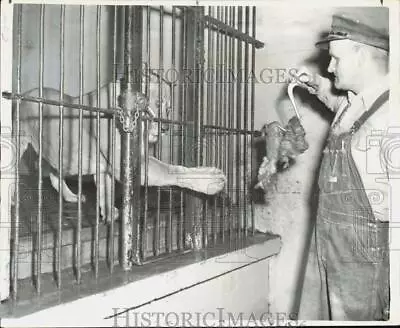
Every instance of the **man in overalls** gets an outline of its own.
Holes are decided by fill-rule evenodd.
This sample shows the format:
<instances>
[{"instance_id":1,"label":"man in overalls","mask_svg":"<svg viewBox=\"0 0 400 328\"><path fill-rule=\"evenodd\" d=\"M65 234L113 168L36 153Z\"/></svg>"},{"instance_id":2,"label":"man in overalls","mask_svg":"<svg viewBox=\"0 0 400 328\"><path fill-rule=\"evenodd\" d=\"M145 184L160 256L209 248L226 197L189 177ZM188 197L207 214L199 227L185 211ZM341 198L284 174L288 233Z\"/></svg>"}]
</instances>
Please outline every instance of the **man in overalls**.
<instances>
[{"instance_id":1,"label":"man in overalls","mask_svg":"<svg viewBox=\"0 0 400 328\"><path fill-rule=\"evenodd\" d=\"M329 49L331 59L327 70L335 77L333 81L314 74L309 74L309 80L303 80L305 88L327 105L335 114L323 154L319 177L319 191L318 212L310 249L299 314L299 319L306 320L387 320L389 315L389 205L388 201L390 166L382 148L391 137L387 132L393 122L394 117L390 110L388 99L389 95L388 61L389 49L388 23L388 8L348 8L332 17L331 31L327 37L317 43L318 47ZM338 90L346 91L345 95L333 96L332 85Z\"/></svg>"}]
</instances>

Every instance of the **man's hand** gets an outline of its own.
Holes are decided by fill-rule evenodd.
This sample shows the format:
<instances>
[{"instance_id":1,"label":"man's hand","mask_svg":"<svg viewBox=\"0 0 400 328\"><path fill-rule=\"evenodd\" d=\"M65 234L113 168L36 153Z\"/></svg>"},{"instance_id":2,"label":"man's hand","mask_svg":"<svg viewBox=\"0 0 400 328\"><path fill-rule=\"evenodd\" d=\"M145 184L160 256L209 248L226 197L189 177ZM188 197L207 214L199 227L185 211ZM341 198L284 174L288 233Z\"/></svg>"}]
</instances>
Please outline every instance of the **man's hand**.
<instances>
[{"instance_id":1,"label":"man's hand","mask_svg":"<svg viewBox=\"0 0 400 328\"><path fill-rule=\"evenodd\" d=\"M305 89L310 93L313 94L317 94L320 88L322 81L323 78L319 75L315 73L313 73L306 67L301 67L301 68L297 70L297 74L293 74L291 73L292 80L295 82L301 87Z\"/></svg>"},{"instance_id":2,"label":"man's hand","mask_svg":"<svg viewBox=\"0 0 400 328\"><path fill-rule=\"evenodd\" d=\"M306 67L302 67L297 70L297 74L291 73L292 80L296 82L297 85L307 90L311 94L315 95L328 108L335 113L338 109L347 98L343 95L333 93L333 88L332 81L328 78L323 77L317 73L313 73L311 70Z\"/></svg>"}]
</instances>

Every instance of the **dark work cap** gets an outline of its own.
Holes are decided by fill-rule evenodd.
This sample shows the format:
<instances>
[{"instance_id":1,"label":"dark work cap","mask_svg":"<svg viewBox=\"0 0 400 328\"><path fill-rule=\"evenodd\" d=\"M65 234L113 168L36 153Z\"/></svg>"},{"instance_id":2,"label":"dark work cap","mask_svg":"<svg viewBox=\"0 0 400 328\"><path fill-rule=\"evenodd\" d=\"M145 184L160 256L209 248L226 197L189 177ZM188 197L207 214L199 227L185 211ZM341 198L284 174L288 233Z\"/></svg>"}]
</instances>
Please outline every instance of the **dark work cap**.
<instances>
[{"instance_id":1,"label":"dark work cap","mask_svg":"<svg viewBox=\"0 0 400 328\"><path fill-rule=\"evenodd\" d=\"M316 43L316 46L322 48L327 48L330 41L347 39L379 48L389 51L389 10L385 7L357 7L355 8L346 8L341 11L334 14L332 18L331 30L325 38Z\"/></svg>"}]
</instances>

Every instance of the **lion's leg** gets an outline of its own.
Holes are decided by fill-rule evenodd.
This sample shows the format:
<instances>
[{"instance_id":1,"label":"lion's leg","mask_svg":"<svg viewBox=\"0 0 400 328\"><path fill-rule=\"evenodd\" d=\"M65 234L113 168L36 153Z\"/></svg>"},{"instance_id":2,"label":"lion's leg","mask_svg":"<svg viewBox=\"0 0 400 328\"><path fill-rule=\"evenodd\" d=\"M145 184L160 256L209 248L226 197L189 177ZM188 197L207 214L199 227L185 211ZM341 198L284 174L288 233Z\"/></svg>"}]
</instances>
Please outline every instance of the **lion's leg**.
<instances>
[{"instance_id":1,"label":"lion's leg","mask_svg":"<svg viewBox=\"0 0 400 328\"><path fill-rule=\"evenodd\" d=\"M111 195L111 189L114 182L112 179L110 174L102 170L100 174L100 178L98 181L96 175L94 175L94 180L97 188L100 192L99 198L99 202L98 206L100 207L101 215L105 222L110 222L112 213L114 213L114 219L118 218L119 212L112 202Z\"/></svg>"},{"instance_id":2,"label":"lion's leg","mask_svg":"<svg viewBox=\"0 0 400 328\"><path fill-rule=\"evenodd\" d=\"M207 194L215 194L221 191L224 187L226 180L226 178L222 171L213 167L196 167L190 168L179 165L173 165L162 162L151 156L149 157L148 176L148 185L153 186L176 186ZM142 165L142 184L144 184L144 165Z\"/></svg>"},{"instance_id":3,"label":"lion's leg","mask_svg":"<svg viewBox=\"0 0 400 328\"><path fill-rule=\"evenodd\" d=\"M62 181L62 187L63 199L68 202L74 203L78 202L78 195L73 193L69 188L64 179ZM51 184L56 191L60 193L59 186L59 177L58 175L53 173L51 171L49 175ZM81 198L82 202L83 202L87 201L84 195L82 195Z\"/></svg>"}]
</instances>

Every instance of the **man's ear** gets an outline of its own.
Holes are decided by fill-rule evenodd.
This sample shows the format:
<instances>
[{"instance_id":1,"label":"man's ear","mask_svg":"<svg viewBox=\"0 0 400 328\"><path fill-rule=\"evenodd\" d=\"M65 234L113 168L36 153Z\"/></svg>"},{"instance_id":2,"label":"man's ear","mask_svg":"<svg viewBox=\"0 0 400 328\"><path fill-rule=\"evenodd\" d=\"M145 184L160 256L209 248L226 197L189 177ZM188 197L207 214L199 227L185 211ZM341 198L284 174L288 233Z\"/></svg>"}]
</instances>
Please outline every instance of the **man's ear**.
<instances>
[{"instance_id":1,"label":"man's ear","mask_svg":"<svg viewBox=\"0 0 400 328\"><path fill-rule=\"evenodd\" d=\"M359 44L355 44L354 47L355 54L357 59L357 63L359 67L360 67L366 64L369 59L368 56L369 56L369 52L367 51L366 47Z\"/></svg>"}]
</instances>

